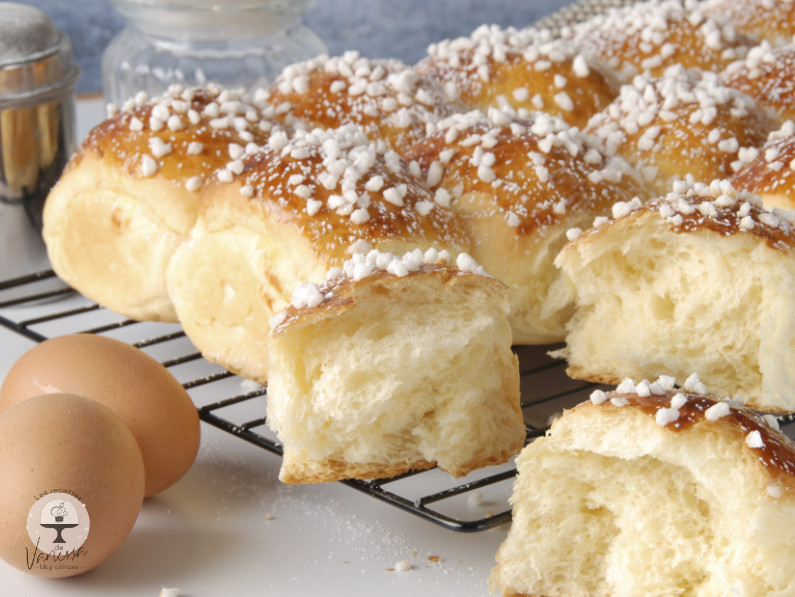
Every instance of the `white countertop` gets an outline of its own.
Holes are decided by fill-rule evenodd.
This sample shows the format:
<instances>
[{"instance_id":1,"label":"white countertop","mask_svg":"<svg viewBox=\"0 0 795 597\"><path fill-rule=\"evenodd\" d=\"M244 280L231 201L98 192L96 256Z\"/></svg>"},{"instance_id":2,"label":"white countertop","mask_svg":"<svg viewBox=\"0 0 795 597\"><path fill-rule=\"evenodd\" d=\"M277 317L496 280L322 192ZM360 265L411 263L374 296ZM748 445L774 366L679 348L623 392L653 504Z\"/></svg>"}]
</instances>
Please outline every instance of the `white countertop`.
<instances>
[{"instance_id":1,"label":"white countertop","mask_svg":"<svg viewBox=\"0 0 795 597\"><path fill-rule=\"evenodd\" d=\"M471 534L448 530L340 484L291 487L278 482L279 457L203 422L199 456L189 473L174 486L145 502L135 527L120 549L100 566L80 576L64 579L44 579L25 574L0 561L0 594L18 596L157 596L162 587L177 587L184 597L312 594L402 596L425 595L488 596L487 580L496 552L508 529L504 526ZM0 377L34 342L0 326ZM101 100L83 100L78 104L79 138L105 114ZM394 571L396 563L406 561L412 564L410 571ZM13 309L20 320L27 317L25 306ZM471 505L486 514L489 503Z\"/></svg>"}]
</instances>

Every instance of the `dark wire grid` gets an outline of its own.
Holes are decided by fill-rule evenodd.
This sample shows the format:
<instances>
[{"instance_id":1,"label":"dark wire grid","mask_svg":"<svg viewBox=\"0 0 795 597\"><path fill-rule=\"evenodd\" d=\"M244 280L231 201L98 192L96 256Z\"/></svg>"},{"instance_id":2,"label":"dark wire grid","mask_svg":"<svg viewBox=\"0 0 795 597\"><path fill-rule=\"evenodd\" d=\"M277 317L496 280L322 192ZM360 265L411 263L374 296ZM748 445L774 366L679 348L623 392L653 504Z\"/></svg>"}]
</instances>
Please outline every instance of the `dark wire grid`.
<instances>
[{"instance_id":1,"label":"dark wire grid","mask_svg":"<svg viewBox=\"0 0 795 597\"><path fill-rule=\"evenodd\" d=\"M506 483L509 491L517 471L512 464L505 467L493 467L482 476L461 482L447 475L441 475L434 469L410 472L394 478L362 481L346 480L340 483L450 530L465 532L483 531L508 523L512 516L506 497L499 511L475 518L462 515L460 506L456 515L443 511L446 505L482 489ZM49 336L38 329L42 326L61 323L84 316L95 319L106 310L92 302L84 301L76 306L66 305L61 299L80 296L59 281L50 270L0 283L0 325L36 342L46 340ZM546 432L551 416L583 400L594 386L584 382L577 382L564 377L563 364L546 356L546 350L531 350L530 354L524 354L519 348L523 406L528 443ZM233 417L234 408L267 397L267 388L261 387L248 392L228 394L228 388L218 391L218 399L197 408L202 421L278 456L283 456L283 447L268 429L266 417L245 418ZM149 348L183 338L185 333L177 327L167 333L145 336L145 328L132 344L138 348ZM98 325L75 329L68 332L102 334L143 324L137 321L123 318ZM221 370L183 382L183 386L190 391L236 377L232 372ZM159 361L168 369L189 363L204 364L204 359L195 350L184 354ZM44 312L26 319L8 317L3 312L27 305L44 306ZM417 491L404 489L402 482L412 480L422 486L432 473L436 476L421 495L413 495ZM780 418L784 425L795 423L795 415ZM433 489L441 477L443 481L441 489ZM13 296L4 298L13 289Z\"/></svg>"}]
</instances>

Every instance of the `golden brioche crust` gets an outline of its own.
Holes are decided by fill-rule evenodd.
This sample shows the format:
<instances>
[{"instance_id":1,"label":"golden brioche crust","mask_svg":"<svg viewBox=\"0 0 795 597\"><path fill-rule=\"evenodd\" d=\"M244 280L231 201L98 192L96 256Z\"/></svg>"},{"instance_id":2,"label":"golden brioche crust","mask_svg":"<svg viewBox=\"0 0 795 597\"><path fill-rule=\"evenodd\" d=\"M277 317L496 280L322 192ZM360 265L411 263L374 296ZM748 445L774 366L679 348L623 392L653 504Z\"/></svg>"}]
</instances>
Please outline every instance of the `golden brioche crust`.
<instances>
[{"instance_id":1,"label":"golden brioche crust","mask_svg":"<svg viewBox=\"0 0 795 597\"><path fill-rule=\"evenodd\" d=\"M381 149L361 135L358 127L349 126L334 130L316 130L306 133L299 131L280 148L274 142L245 157L241 173L229 181L217 181L207 200L208 207L218 203L236 204L249 213L269 218L280 226L290 225L308 240L315 255L329 267L339 265L350 256L350 246L363 242L375 247L393 242L399 245L432 245L458 252L467 248L468 241L458 220L448 208L437 203L427 187L409 172L406 163L393 151Z\"/></svg>"},{"instance_id":2,"label":"golden brioche crust","mask_svg":"<svg viewBox=\"0 0 795 597\"><path fill-rule=\"evenodd\" d=\"M585 132L593 134L605 144L607 151L617 153L638 169L652 192L659 195L667 193L672 181L690 174L697 180L705 182L731 176L739 166L743 149L760 146L771 131L778 127L778 122L759 107L751 98L736 90L721 85L716 74L707 72L700 73L673 67L659 77L637 76L632 85L623 85L619 97L604 110L592 117Z\"/></svg>"},{"instance_id":3,"label":"golden brioche crust","mask_svg":"<svg viewBox=\"0 0 795 597\"><path fill-rule=\"evenodd\" d=\"M551 39L547 33L529 28L521 30L484 25L473 32L470 37L443 41L429 47L428 56L413 67L417 72L437 80L463 103L467 110L509 106L518 111L543 111L561 118L573 126L583 127L591 115L604 108L618 94L618 84L614 77L601 67L591 63L575 51L573 47L559 39Z\"/></svg>"},{"instance_id":4,"label":"golden brioche crust","mask_svg":"<svg viewBox=\"0 0 795 597\"><path fill-rule=\"evenodd\" d=\"M732 61L741 58L754 41L735 32L731 24L718 17L706 17L695 3L684 0L647 0L612 9L564 31L564 36L572 41L586 55L602 62L624 82L629 82L634 75L641 73L659 76L670 66L677 65L690 69L719 72Z\"/></svg>"},{"instance_id":5,"label":"golden brioche crust","mask_svg":"<svg viewBox=\"0 0 795 597\"><path fill-rule=\"evenodd\" d=\"M353 294L358 291L357 285L372 284L386 287L391 283L403 284L395 279L395 275L385 269L376 269L368 273L365 277L358 279L345 274L342 270L332 271L325 281L318 285L318 300L310 306L291 302L271 323L271 336L277 336L284 332L291 326L309 325L334 316L353 306ZM438 279L440 286L454 286L458 284L468 284L470 276L478 276L478 284L490 287L489 292L498 295L503 295L505 301L509 301L509 295L507 286L495 278L489 276L480 268L476 271L467 271L445 263L446 257L444 261L429 263L424 262L398 277L413 276L433 276Z\"/></svg>"},{"instance_id":6,"label":"golden brioche crust","mask_svg":"<svg viewBox=\"0 0 795 597\"><path fill-rule=\"evenodd\" d=\"M634 382L625 380L615 390L577 406L574 410L633 408L658 421L658 425L673 433L685 433L692 427L714 428L716 433L727 434L748 450L750 462L754 462L766 480L759 485L765 487L772 482L788 494L795 494L795 442L780 430L775 418L769 415L764 416L728 399L722 399L714 395L703 393L707 388L701 388L701 392L684 389L657 390L647 395L632 389ZM672 402L676 396L677 401L674 409Z\"/></svg>"},{"instance_id":7,"label":"golden brioche crust","mask_svg":"<svg viewBox=\"0 0 795 597\"><path fill-rule=\"evenodd\" d=\"M679 233L697 233L707 231L724 236L747 234L755 236L772 248L790 254L795 248L795 213L785 210L766 208L757 195L734 187L729 180L716 180L709 184L693 182L689 179L675 183L672 192L663 197L642 204L638 202L624 204L618 203L613 206L613 214L616 219L627 217L642 217L646 214L655 213L669 224L672 231ZM589 235L598 233L603 226L609 223L609 219L602 219L592 228L572 240L571 247L587 240Z\"/></svg>"},{"instance_id":8,"label":"golden brioche crust","mask_svg":"<svg viewBox=\"0 0 795 597\"><path fill-rule=\"evenodd\" d=\"M770 111L783 120L795 118L795 47L794 43L775 48L767 41L750 49L745 59L731 63L719 75L719 81L725 86L734 88L753 97L760 106Z\"/></svg>"},{"instance_id":9,"label":"golden brioche crust","mask_svg":"<svg viewBox=\"0 0 795 597\"><path fill-rule=\"evenodd\" d=\"M758 195L766 207L789 210L795 208L795 172L793 168L795 157L795 122L787 121L779 130L772 133L762 147L747 152L745 163L729 181L737 188Z\"/></svg>"},{"instance_id":10,"label":"golden brioche crust","mask_svg":"<svg viewBox=\"0 0 795 597\"><path fill-rule=\"evenodd\" d=\"M766 40L775 45L790 43L795 32L795 4L787 0L770 1L766 0L706 0L702 4L701 9L706 16L725 19L731 23L737 32L747 35L757 40Z\"/></svg>"},{"instance_id":11,"label":"golden brioche crust","mask_svg":"<svg viewBox=\"0 0 795 597\"><path fill-rule=\"evenodd\" d=\"M460 107L447 96L441 86L432 79L420 75L398 60L372 60L363 57L356 52L348 52L340 57L321 56L313 60L288 66L270 88L259 97L271 106L274 116L293 126L335 128L348 124L358 125L371 140L385 142L392 148L400 152L423 135L427 124L458 111Z\"/></svg>"},{"instance_id":12,"label":"golden brioche crust","mask_svg":"<svg viewBox=\"0 0 795 597\"><path fill-rule=\"evenodd\" d=\"M135 178L156 177L172 183L176 192L196 176L203 182L214 172L240 157L248 143L264 144L277 124L265 117L258 106L241 94L218 87L210 86L205 88L173 88L164 95L150 98L144 94L125 105L100 124L93 128L67 167L66 171L78 167L85 153L93 152L100 156L107 166Z\"/></svg>"},{"instance_id":13,"label":"golden brioche crust","mask_svg":"<svg viewBox=\"0 0 795 597\"><path fill-rule=\"evenodd\" d=\"M320 461L308 460L296 457L286 449L279 479L284 483L292 485L305 484L325 483L348 479L359 479L359 480L392 478L408 472L426 470L434 467L435 463L421 460L398 463L394 463L387 465L376 463L352 463L332 458Z\"/></svg>"}]
</instances>

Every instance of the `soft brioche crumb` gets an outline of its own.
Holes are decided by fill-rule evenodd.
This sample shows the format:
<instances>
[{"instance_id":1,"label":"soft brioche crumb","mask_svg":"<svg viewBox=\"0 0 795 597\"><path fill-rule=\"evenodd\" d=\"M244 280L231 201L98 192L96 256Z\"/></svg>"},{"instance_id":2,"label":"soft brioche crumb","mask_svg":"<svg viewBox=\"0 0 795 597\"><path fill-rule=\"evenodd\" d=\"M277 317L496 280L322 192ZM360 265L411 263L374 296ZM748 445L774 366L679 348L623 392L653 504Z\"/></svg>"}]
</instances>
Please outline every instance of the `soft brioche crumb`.
<instances>
[{"instance_id":1,"label":"soft brioche crumb","mask_svg":"<svg viewBox=\"0 0 795 597\"><path fill-rule=\"evenodd\" d=\"M567 324L566 345L558 354L566 357L570 376L613 385L627 377L639 379L666 374L685 380L684 388L702 393L705 386L722 395L731 395L756 409L780 413L795 410L795 316L791 306L795 295L795 231L790 213L763 208L758 197L736 190L725 180L704 184L684 179L665 197L628 211L618 209L618 217L582 234L558 255L556 262L575 293L574 314ZM747 218L754 226L743 225Z\"/></svg>"},{"instance_id":2,"label":"soft brioche crumb","mask_svg":"<svg viewBox=\"0 0 795 597\"><path fill-rule=\"evenodd\" d=\"M661 396L605 392L607 400L586 402L557 418L547 435L530 443L517 458L518 475L512 493L513 517L508 536L500 547L490 581L491 589L505 596L612 597L618 595L783 597L795 594L795 535L790 531L795 521L795 443L751 411L708 396L672 390ZM655 417L676 400L679 404L677 420L660 427ZM721 404L728 413L717 421L704 415ZM618 397L624 406L613 405Z\"/></svg>"},{"instance_id":3,"label":"soft brioche crumb","mask_svg":"<svg viewBox=\"0 0 795 597\"><path fill-rule=\"evenodd\" d=\"M507 289L494 278L448 266L422 264L403 277L379 270L357 279L339 275L318 287L324 301L316 306L288 307L288 314L272 331L269 349L271 367L268 390L268 422L285 446L280 478L287 483L323 482L346 478L386 477L435 465L456 476L480 467L503 462L520 451L526 433L519 404L518 363L511 350Z\"/></svg>"}]
</instances>

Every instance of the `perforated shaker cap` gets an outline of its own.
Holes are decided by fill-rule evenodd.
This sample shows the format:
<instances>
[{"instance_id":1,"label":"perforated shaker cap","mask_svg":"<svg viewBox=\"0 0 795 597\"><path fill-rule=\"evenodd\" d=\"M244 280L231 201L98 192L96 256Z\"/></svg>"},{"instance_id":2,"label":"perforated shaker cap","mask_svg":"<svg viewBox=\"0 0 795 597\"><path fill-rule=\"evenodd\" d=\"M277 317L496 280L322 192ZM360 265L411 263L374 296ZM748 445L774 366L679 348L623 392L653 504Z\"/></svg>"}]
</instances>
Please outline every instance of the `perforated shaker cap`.
<instances>
[{"instance_id":1,"label":"perforated shaker cap","mask_svg":"<svg viewBox=\"0 0 795 597\"><path fill-rule=\"evenodd\" d=\"M67 35L57 29L47 14L35 7L12 2L0 2L0 102L17 101L58 92L65 88L72 88L82 75L80 69L73 59L70 40Z\"/></svg>"}]
</instances>

